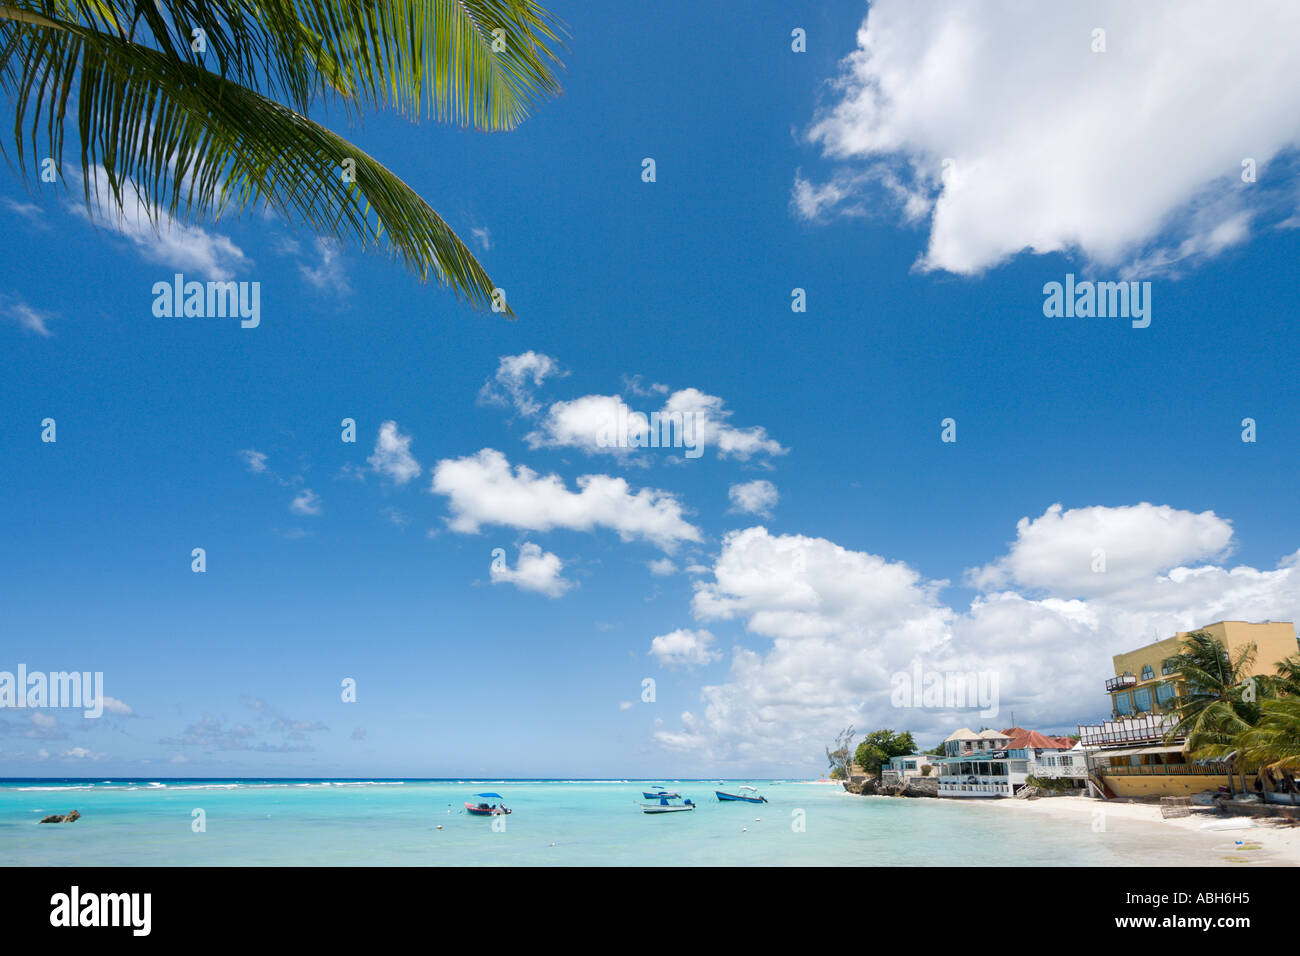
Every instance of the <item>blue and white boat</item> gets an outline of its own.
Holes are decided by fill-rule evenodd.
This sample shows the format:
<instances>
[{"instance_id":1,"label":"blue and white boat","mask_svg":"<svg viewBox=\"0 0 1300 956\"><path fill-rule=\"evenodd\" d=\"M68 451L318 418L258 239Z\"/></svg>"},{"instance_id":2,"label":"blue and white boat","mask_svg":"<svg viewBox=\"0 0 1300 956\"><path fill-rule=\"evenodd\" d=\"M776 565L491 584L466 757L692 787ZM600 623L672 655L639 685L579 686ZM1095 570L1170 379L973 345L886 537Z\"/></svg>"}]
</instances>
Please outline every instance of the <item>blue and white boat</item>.
<instances>
[{"instance_id":1,"label":"blue and white boat","mask_svg":"<svg viewBox=\"0 0 1300 956\"><path fill-rule=\"evenodd\" d=\"M690 799L686 799L679 803L673 803L669 800L677 798L678 794L670 794L665 793L660 795L659 802L654 804L642 804L642 812L648 814L670 813L675 812L690 811L695 809L695 805Z\"/></svg>"},{"instance_id":2,"label":"blue and white boat","mask_svg":"<svg viewBox=\"0 0 1300 956\"><path fill-rule=\"evenodd\" d=\"M733 794L722 791L714 791L720 802L744 802L758 804L764 804L768 802L765 797L759 794L757 788L746 785L738 788L738 792Z\"/></svg>"},{"instance_id":3,"label":"blue and white boat","mask_svg":"<svg viewBox=\"0 0 1300 956\"><path fill-rule=\"evenodd\" d=\"M643 791L643 798L649 800L657 800L664 797L671 799L676 799L680 797L680 793L673 791L667 791L663 786L653 786L650 791Z\"/></svg>"}]
</instances>

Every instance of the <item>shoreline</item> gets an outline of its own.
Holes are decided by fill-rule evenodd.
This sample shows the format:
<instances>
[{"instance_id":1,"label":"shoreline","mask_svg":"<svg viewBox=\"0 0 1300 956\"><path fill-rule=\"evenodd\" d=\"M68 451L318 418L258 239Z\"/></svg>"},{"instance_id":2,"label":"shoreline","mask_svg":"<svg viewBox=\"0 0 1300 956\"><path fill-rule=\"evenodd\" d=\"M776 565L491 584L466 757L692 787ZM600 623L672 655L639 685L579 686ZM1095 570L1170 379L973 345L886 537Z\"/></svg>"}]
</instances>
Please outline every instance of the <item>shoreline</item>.
<instances>
[{"instance_id":1,"label":"shoreline","mask_svg":"<svg viewBox=\"0 0 1300 956\"><path fill-rule=\"evenodd\" d=\"M1195 812L1185 817L1164 819L1158 804L1121 800L1103 801L1085 796L1061 796L1030 799L1013 798L972 801L1007 808L999 812L1023 812L1071 822L1091 821L1098 810L1104 811L1105 817L1139 827L1149 833L1177 841L1187 840L1188 855L1209 853L1222 858L1223 862L1240 865L1300 866L1300 826L1279 825L1271 819L1241 817L1227 818L1253 821L1256 826L1224 830L1201 830L1201 823L1226 819L1208 811Z\"/></svg>"}]
</instances>

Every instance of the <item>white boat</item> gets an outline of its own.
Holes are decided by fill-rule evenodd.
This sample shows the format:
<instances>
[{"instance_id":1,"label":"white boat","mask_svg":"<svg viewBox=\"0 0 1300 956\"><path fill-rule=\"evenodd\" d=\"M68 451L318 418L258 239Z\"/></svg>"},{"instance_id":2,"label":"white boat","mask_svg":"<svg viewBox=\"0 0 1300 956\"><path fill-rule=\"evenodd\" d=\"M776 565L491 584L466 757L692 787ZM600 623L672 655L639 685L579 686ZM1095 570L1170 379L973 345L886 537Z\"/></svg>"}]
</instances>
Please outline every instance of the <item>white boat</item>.
<instances>
[{"instance_id":1,"label":"white boat","mask_svg":"<svg viewBox=\"0 0 1300 956\"><path fill-rule=\"evenodd\" d=\"M695 806L690 799L685 799L681 804L671 803L667 797L663 797L657 804L642 804L642 812L648 814L670 813L694 810Z\"/></svg>"}]
</instances>

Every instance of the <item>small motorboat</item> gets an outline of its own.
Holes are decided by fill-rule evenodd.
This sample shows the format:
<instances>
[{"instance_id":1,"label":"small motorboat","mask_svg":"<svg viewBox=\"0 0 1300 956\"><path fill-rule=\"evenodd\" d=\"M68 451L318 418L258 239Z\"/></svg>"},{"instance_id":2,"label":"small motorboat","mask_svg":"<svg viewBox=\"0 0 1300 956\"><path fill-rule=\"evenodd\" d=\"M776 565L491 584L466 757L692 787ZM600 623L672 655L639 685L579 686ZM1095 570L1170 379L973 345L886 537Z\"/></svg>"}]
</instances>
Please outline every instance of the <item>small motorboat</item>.
<instances>
[{"instance_id":1,"label":"small motorboat","mask_svg":"<svg viewBox=\"0 0 1300 956\"><path fill-rule=\"evenodd\" d=\"M714 791L720 802L728 802L737 801L758 804L764 804L768 802L764 796L760 795L754 786L740 786L737 793L727 793L723 791Z\"/></svg>"},{"instance_id":2,"label":"small motorboat","mask_svg":"<svg viewBox=\"0 0 1300 956\"><path fill-rule=\"evenodd\" d=\"M676 799L680 798L680 793L673 791L668 791L664 788L660 786L651 787L651 791L643 791L643 798L649 800L657 800L664 797L671 799Z\"/></svg>"},{"instance_id":3,"label":"small motorboat","mask_svg":"<svg viewBox=\"0 0 1300 956\"><path fill-rule=\"evenodd\" d=\"M476 803L465 802L464 807L469 814L477 816L490 816L511 814L511 810L505 807L503 803L491 804L482 801L489 799L500 801L504 799L497 793L488 792L473 795L481 800Z\"/></svg>"},{"instance_id":4,"label":"small motorboat","mask_svg":"<svg viewBox=\"0 0 1300 956\"><path fill-rule=\"evenodd\" d=\"M675 812L690 811L695 809L695 804L689 799L685 799L679 804L670 803L670 798L665 796L656 804L643 804L642 811L647 814L670 813Z\"/></svg>"}]
</instances>

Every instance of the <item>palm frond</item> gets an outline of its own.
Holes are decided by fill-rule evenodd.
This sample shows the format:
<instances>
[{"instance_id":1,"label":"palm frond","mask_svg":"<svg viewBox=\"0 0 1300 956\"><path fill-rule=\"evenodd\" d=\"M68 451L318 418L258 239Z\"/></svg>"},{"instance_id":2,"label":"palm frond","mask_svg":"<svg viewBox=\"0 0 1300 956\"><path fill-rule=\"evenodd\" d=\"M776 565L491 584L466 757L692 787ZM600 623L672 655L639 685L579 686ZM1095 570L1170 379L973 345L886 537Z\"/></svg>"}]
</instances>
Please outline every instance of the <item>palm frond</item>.
<instances>
[{"instance_id":1,"label":"palm frond","mask_svg":"<svg viewBox=\"0 0 1300 956\"><path fill-rule=\"evenodd\" d=\"M154 50L70 25L60 30L33 30L29 42L38 50L41 69L25 72L14 93L20 138L29 110L34 131L43 115L54 149L61 145L58 107L77 86L77 120L87 203L93 203L98 169L107 177L107 192L119 206L132 187L149 203L175 214L180 208L203 216L267 204L288 219L305 222L321 234L373 245L386 237L390 250L423 279L431 274L481 307L492 303L492 282L465 245L427 203L384 166L320 124L248 88ZM346 160L355 166L355 182L344 183L342 173Z\"/></svg>"},{"instance_id":2,"label":"palm frond","mask_svg":"<svg viewBox=\"0 0 1300 956\"><path fill-rule=\"evenodd\" d=\"M74 103L86 201L92 203L96 171L103 168L111 201L121 205L129 189L173 216L212 216L262 203L337 239L358 238L368 245L382 244L423 279L432 274L480 307L493 303L493 284L467 247L422 198L377 161L304 114L327 93L356 113L364 105L392 105L416 119L423 115L487 130L510 130L527 116L534 102L561 92L556 76L562 24L532 0L0 0L0 83L15 104L15 138L20 169L27 170L26 152L43 144L61 166L66 121ZM341 166L355 165L355 181L344 182Z\"/></svg>"}]
</instances>

